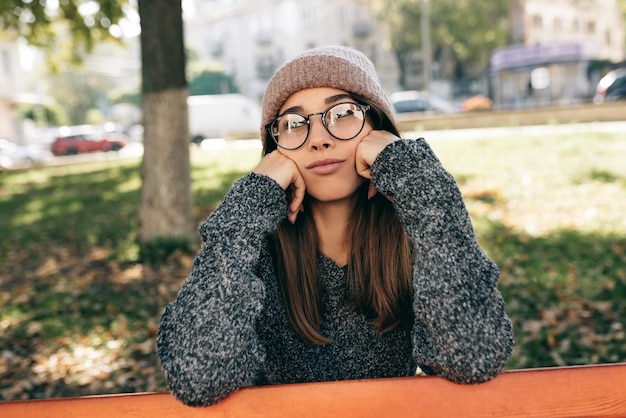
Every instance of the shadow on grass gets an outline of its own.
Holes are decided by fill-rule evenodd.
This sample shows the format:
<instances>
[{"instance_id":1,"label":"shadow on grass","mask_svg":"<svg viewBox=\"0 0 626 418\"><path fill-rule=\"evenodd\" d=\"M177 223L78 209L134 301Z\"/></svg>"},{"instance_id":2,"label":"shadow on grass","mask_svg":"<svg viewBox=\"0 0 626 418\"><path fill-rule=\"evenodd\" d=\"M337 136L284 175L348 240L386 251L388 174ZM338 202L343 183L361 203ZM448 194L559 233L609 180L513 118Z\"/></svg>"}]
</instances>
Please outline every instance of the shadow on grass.
<instances>
[{"instance_id":1,"label":"shadow on grass","mask_svg":"<svg viewBox=\"0 0 626 418\"><path fill-rule=\"evenodd\" d=\"M0 245L0 303L2 310L0 320L0 400L88 395L92 394L167 390L155 353L154 340L162 308L174 297L190 269L192 256L178 252L159 265L138 264L120 254L121 249L135 245L140 181L138 164L125 165L117 163L105 168L60 175L55 171L45 171L44 182L13 176L10 191L8 182L3 183L2 193L11 192L9 199L0 199L2 238ZM236 171L218 172L208 165L193 171L194 195L199 219L204 218L243 172Z\"/></svg>"},{"instance_id":2,"label":"shadow on grass","mask_svg":"<svg viewBox=\"0 0 626 418\"><path fill-rule=\"evenodd\" d=\"M11 195L10 200L0 202L3 214L0 225L7 234L0 244L2 254L11 248L34 248L38 250L42 247L61 245L76 248L84 248L91 245L116 245L129 239L129 232L136 228L136 215L139 196L139 168L135 165L124 166L120 165L111 168L66 175L50 175L49 182L28 182L23 184L20 191Z\"/></svg>"},{"instance_id":3,"label":"shadow on grass","mask_svg":"<svg viewBox=\"0 0 626 418\"><path fill-rule=\"evenodd\" d=\"M0 229L4 231L0 246L0 258L10 249L33 249L35 258L41 254L42 247L58 246L75 249L83 249L93 246L127 247L134 245L137 223L137 211L140 195L140 173L138 164L127 165L115 164L108 168L72 174L60 175L49 174L49 180L44 182L24 182L19 191L11 194L9 200L0 200ZM211 165L192 171L197 221L203 219L237 179L246 173L240 171L220 172L216 174ZM202 185L208 178L212 182L210 188Z\"/></svg>"},{"instance_id":4,"label":"shadow on grass","mask_svg":"<svg viewBox=\"0 0 626 418\"><path fill-rule=\"evenodd\" d=\"M506 309L514 324L517 345L508 368L523 368L619 362L626 358L625 330L624 325L626 317L626 237L613 235L591 234L565 230L543 237L532 237L512 231L501 224L494 223L480 234L481 244L499 266L501 271L499 286L505 300Z\"/></svg>"},{"instance_id":5,"label":"shadow on grass","mask_svg":"<svg viewBox=\"0 0 626 418\"><path fill-rule=\"evenodd\" d=\"M133 244L137 224L136 213L139 196L139 170L137 165L122 165L84 173L50 177L47 182L27 182L7 199L0 199L1 229L0 304L2 308L0 343L0 400L112 393L167 390L155 353L154 338L163 306L173 299L191 267L192 256L175 253L161 265L141 265L119 256L119 248ZM563 231L543 237L533 237L522 234L502 224L479 218L481 244L501 268L500 289L514 324L517 344L508 368L539 367L623 361L626 357L624 326L626 314L626 237ZM204 219L243 171L216 172L215 166L207 166L193 171L197 222ZM502 199L497 193L486 192L470 198L489 203Z\"/></svg>"},{"instance_id":6,"label":"shadow on grass","mask_svg":"<svg viewBox=\"0 0 626 418\"><path fill-rule=\"evenodd\" d=\"M127 283L116 283L115 268L100 266L92 263L68 273L61 273L38 279L35 283L18 287L16 301L11 303L3 321L7 326L0 340L1 361L0 398L5 400L25 398L29 399L143 391L164 390L165 384L155 353L154 340L159 315L166 302L158 290L175 276L162 277L154 271L147 271Z\"/></svg>"}]
</instances>

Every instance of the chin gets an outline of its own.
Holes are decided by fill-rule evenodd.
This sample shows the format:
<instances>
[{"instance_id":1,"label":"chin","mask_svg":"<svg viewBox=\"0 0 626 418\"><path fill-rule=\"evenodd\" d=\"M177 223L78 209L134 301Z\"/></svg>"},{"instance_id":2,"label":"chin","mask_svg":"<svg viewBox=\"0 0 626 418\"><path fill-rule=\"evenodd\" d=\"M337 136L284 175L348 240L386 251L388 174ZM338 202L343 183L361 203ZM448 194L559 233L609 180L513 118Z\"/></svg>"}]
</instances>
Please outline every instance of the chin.
<instances>
[{"instance_id":1,"label":"chin","mask_svg":"<svg viewBox=\"0 0 626 418\"><path fill-rule=\"evenodd\" d=\"M355 196L359 188L362 183L354 184L338 184L340 181L335 181L330 184L320 185L315 188L308 188L307 192L314 200L321 202L329 202L347 199Z\"/></svg>"}]
</instances>

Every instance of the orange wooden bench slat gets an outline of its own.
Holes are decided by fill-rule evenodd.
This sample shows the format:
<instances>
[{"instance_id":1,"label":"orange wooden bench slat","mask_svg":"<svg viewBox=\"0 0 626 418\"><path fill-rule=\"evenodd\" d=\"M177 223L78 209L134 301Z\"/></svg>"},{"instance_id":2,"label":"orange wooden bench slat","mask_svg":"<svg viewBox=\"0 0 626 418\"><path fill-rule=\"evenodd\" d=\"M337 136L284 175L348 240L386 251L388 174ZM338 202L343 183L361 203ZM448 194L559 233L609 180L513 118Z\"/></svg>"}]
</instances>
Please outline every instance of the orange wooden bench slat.
<instances>
[{"instance_id":1,"label":"orange wooden bench slat","mask_svg":"<svg viewBox=\"0 0 626 418\"><path fill-rule=\"evenodd\" d=\"M154 393L110 395L42 400L0 402L0 417L7 418L35 417L39 418L144 417L221 417L225 418L250 417L360 417L503 417L626 417L626 363L605 365L584 366L507 371L492 381L478 385L458 385L437 377L398 378L253 387L241 389L220 403L206 408L190 408L178 402L168 393Z\"/></svg>"}]
</instances>

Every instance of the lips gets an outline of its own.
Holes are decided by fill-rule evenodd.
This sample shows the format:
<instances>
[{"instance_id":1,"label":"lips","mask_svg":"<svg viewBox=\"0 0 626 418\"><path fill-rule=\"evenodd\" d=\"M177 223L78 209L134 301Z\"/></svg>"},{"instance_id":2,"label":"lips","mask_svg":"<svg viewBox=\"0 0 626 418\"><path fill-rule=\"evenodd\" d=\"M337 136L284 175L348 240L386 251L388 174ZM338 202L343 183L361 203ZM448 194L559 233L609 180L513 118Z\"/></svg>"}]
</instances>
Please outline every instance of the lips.
<instances>
[{"instance_id":1,"label":"lips","mask_svg":"<svg viewBox=\"0 0 626 418\"><path fill-rule=\"evenodd\" d=\"M338 170L343 162L343 160L331 158L323 159L317 160L307 165L306 168L312 171L317 174L330 174Z\"/></svg>"}]
</instances>

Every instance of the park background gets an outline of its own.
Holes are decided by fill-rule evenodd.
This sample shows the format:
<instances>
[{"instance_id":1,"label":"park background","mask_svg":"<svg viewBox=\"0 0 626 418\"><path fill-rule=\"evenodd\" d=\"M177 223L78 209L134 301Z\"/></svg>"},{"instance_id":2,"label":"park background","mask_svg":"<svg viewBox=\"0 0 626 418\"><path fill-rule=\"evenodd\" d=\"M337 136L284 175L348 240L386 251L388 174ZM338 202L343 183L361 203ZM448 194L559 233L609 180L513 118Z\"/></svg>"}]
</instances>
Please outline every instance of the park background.
<instances>
[{"instance_id":1,"label":"park background","mask_svg":"<svg viewBox=\"0 0 626 418\"><path fill-rule=\"evenodd\" d=\"M5 400L167 390L155 353L154 339L162 308L173 299L189 271L198 242L165 241L147 246L138 241L142 185L142 158L140 142L117 153L53 158L42 165L0 173L0 399ZM619 362L626 358L624 319L626 312L626 168L623 163L626 152L623 117L612 117L618 122L582 121L551 117L566 106L595 106L591 91L575 103L549 102L534 104L546 123L525 127L525 109L513 109L518 118L497 119L501 109L487 110L505 127L477 129L428 129L428 121L464 119L469 124L485 115L412 115L405 137L424 136L460 185L482 246L502 269L499 287L515 327L516 345L508 369ZM253 167L260 154L259 140L210 139L187 147L189 154L192 202L190 222L194 227L212 211L231 184ZM50 55L50 46L42 45L42 70L62 66L46 80L65 80L51 105L15 108L19 116L33 123L36 132L46 131L41 122L104 123L110 92L139 102L140 92L120 95L112 87L86 83L92 90L79 90L84 80L102 80L84 69L68 66L63 54ZM217 71L221 86L235 79L221 69ZM413 82L419 83L424 65L416 66ZM625 114L618 103L605 113ZM478 75L472 85L479 89L487 86ZM78 107L71 97L92 98ZM419 41L413 51L418 57L423 53ZM620 64L606 60L606 71ZM3 2L0 17L6 18L6 6ZM412 2L416 11L421 2Z\"/></svg>"}]
</instances>

